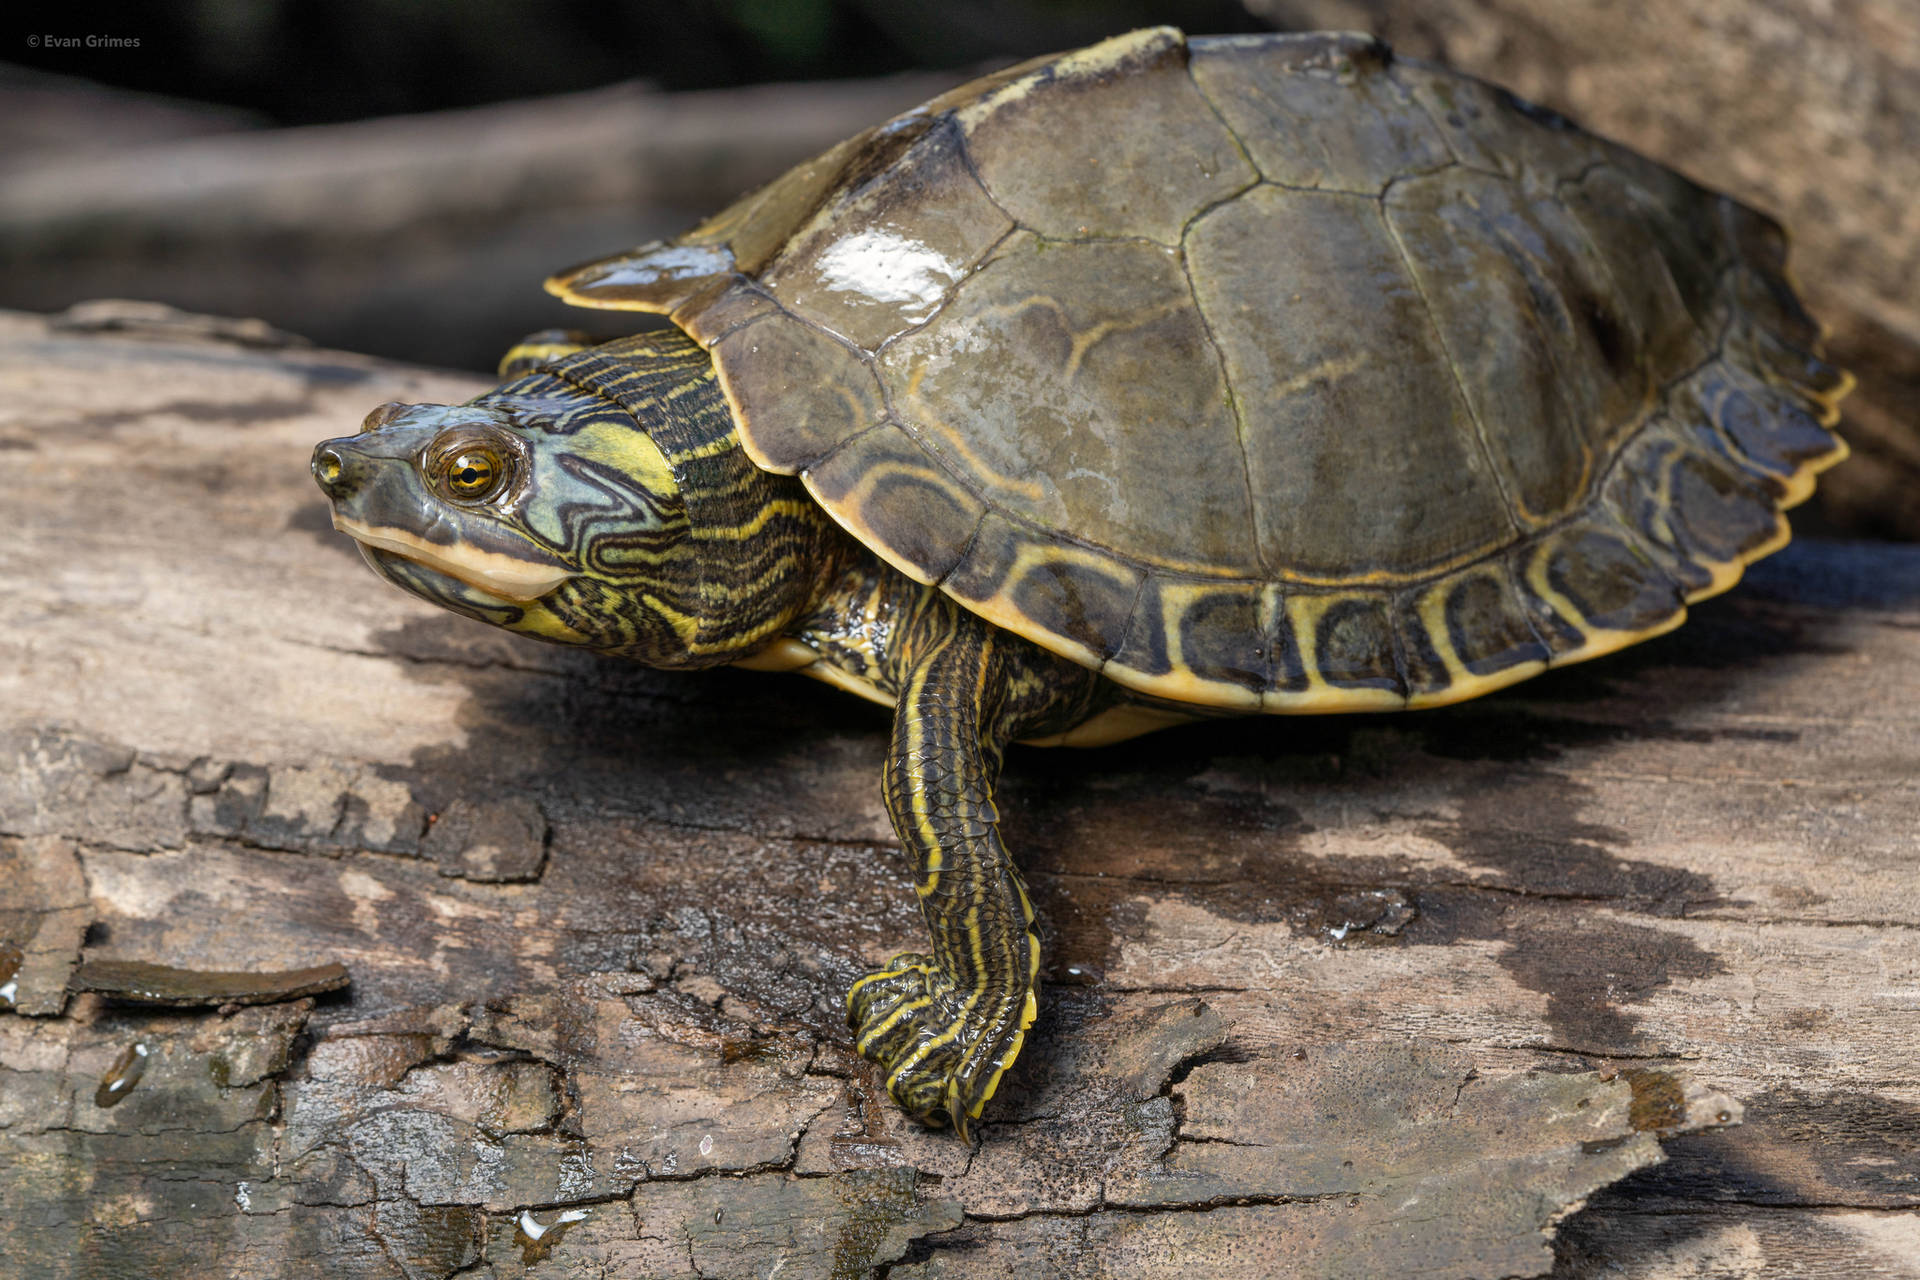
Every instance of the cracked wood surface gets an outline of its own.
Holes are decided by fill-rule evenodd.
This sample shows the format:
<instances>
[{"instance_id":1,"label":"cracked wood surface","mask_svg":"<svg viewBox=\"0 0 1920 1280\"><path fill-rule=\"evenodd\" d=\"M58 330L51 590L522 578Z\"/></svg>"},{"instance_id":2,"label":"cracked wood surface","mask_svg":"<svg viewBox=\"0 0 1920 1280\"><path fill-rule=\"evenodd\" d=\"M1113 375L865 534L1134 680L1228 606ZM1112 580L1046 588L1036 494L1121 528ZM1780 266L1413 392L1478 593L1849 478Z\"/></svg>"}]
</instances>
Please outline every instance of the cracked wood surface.
<instances>
[{"instance_id":1,"label":"cracked wood surface","mask_svg":"<svg viewBox=\"0 0 1920 1280\"><path fill-rule=\"evenodd\" d=\"M1200 725L1099 752L1013 752L1001 804L1048 927L1042 1026L990 1111L978 1151L902 1122L846 1047L839 993L863 967L918 936L910 886L878 799L885 716L811 683L742 672L676 677L533 645L430 609L367 575L304 474L308 449L384 399L463 399L479 382L335 353L247 346L249 331L157 317L105 334L0 315L0 453L11 465L0 567L10 607L0 646L0 960L15 1013L0 1017L0 1240L23 1276L941 1276L1356 1275L1714 1277L1920 1275L1920 842L1920 552L1838 543L1791 548L1671 637L1446 712Z\"/></svg>"}]
</instances>

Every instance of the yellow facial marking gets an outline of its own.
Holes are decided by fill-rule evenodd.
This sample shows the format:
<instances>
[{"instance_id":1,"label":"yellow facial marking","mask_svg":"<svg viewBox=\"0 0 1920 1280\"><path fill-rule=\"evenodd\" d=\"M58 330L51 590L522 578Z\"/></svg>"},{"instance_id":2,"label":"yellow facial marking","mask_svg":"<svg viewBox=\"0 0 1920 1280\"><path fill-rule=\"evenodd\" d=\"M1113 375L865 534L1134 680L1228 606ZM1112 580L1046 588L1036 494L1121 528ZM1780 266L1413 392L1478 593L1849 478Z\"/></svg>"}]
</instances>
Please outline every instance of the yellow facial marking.
<instances>
[{"instance_id":1,"label":"yellow facial marking","mask_svg":"<svg viewBox=\"0 0 1920 1280\"><path fill-rule=\"evenodd\" d=\"M343 516L336 510L333 516L334 527L363 545L390 552L450 576L504 600L523 602L539 599L575 575L570 570L527 562L500 553L485 551L463 543L444 545L430 543L405 530L388 527L375 528Z\"/></svg>"}]
</instances>

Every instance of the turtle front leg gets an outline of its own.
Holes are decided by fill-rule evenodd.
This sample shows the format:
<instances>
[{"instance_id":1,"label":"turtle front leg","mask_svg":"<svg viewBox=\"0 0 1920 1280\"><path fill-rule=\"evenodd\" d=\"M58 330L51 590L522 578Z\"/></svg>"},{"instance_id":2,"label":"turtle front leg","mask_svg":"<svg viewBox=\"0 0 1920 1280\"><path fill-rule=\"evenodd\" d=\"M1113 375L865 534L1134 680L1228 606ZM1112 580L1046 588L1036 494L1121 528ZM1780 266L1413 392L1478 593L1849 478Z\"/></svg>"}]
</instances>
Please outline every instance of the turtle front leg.
<instances>
[{"instance_id":1,"label":"turtle front leg","mask_svg":"<svg viewBox=\"0 0 1920 1280\"><path fill-rule=\"evenodd\" d=\"M964 1137L1019 1051L1036 1012L1034 987L1039 951L1025 885L998 833L992 790L1010 732L1007 665L998 651L1005 640L977 619L950 605L936 610L947 633L928 638L911 660L901 684L884 790L890 816L916 870L916 891L933 940L931 954L904 953L854 984L848 995L848 1016L860 1052L884 1068L887 1090L904 1109L930 1126L953 1125Z\"/></svg>"}]
</instances>

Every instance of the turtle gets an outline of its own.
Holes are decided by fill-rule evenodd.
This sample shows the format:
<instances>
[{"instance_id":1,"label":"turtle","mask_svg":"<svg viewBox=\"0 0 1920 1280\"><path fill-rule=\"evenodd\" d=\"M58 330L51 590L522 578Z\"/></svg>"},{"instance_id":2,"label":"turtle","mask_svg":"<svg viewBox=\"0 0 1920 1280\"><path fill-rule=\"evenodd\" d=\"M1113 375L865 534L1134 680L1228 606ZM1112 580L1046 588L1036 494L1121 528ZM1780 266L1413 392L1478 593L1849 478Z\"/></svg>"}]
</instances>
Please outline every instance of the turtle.
<instances>
[{"instance_id":1,"label":"turtle","mask_svg":"<svg viewBox=\"0 0 1920 1280\"><path fill-rule=\"evenodd\" d=\"M1203 717L1439 708L1663 633L1789 538L1784 515L1847 450L1833 429L1850 377L1821 357L1823 332L1798 300L1775 221L1496 87L1345 32L1193 38L1162 26L974 80L839 144L682 234L559 273L547 290L580 307L662 313L672 324L607 341L548 331L509 351L496 388L460 406L387 404L313 454L314 476L376 573L452 611L526 635L680 670L730 665L806 673L893 710L882 788L932 941L855 981L846 999L853 1041L906 1113L969 1137L1035 1020L1040 951L1032 902L999 830L993 790L1010 744L1094 746Z\"/></svg>"}]
</instances>

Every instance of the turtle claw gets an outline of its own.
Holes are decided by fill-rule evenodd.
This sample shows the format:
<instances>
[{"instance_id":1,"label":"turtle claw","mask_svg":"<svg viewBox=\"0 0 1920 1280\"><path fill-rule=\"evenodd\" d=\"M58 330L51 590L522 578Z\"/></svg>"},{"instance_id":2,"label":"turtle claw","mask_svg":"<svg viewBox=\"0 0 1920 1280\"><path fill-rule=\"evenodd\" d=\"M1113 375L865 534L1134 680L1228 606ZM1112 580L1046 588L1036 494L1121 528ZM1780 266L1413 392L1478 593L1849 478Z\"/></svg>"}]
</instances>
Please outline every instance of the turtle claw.
<instances>
[{"instance_id":1,"label":"turtle claw","mask_svg":"<svg viewBox=\"0 0 1920 1280\"><path fill-rule=\"evenodd\" d=\"M857 981L848 993L848 1019L859 1053L884 1069L887 1091L903 1109L929 1127L953 1126L964 1140L1019 1051L1037 1010L1031 990L970 1001L928 955L906 953Z\"/></svg>"}]
</instances>

